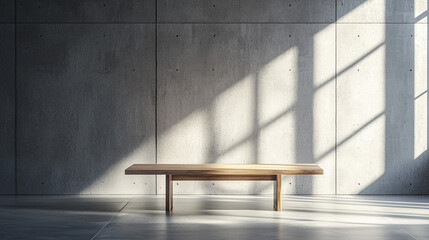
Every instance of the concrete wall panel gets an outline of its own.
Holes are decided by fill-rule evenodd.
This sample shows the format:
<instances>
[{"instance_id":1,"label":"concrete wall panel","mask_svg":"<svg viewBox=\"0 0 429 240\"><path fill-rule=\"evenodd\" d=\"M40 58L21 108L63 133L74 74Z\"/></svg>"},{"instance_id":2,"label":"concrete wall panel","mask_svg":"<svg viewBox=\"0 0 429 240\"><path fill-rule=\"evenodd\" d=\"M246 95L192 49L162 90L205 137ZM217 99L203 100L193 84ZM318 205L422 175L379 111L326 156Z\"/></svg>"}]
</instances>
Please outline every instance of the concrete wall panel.
<instances>
[{"instance_id":1,"label":"concrete wall panel","mask_svg":"<svg viewBox=\"0 0 429 240\"><path fill-rule=\"evenodd\" d=\"M258 25L228 24L164 24L158 26L158 163L319 163L325 170L325 176L299 176L285 177L284 193L335 193L335 162L334 157L335 133L335 86L333 81L335 73L335 36L334 27L326 24L262 24ZM272 193L272 183L232 182L182 182L174 186L177 193L231 193ZM159 177L158 192L163 193L164 179Z\"/></svg>"},{"instance_id":2,"label":"concrete wall panel","mask_svg":"<svg viewBox=\"0 0 429 240\"><path fill-rule=\"evenodd\" d=\"M341 23L408 23L427 22L426 12L427 8L427 0L337 0L337 4L338 22Z\"/></svg>"},{"instance_id":3,"label":"concrete wall panel","mask_svg":"<svg viewBox=\"0 0 429 240\"><path fill-rule=\"evenodd\" d=\"M10 23L15 21L15 0L4 0L0 1L0 23L2 22L6 22Z\"/></svg>"},{"instance_id":4,"label":"concrete wall panel","mask_svg":"<svg viewBox=\"0 0 429 240\"><path fill-rule=\"evenodd\" d=\"M15 68L15 26L12 24L0 24L0 106L0 157L0 194L15 194Z\"/></svg>"},{"instance_id":5,"label":"concrete wall panel","mask_svg":"<svg viewBox=\"0 0 429 240\"><path fill-rule=\"evenodd\" d=\"M347 24L338 26L338 148L337 163L338 183L338 194L420 194L429 192L426 175L429 168L429 162L427 158L427 109L425 92L427 88L427 26L423 24L416 25L408 24Z\"/></svg>"},{"instance_id":6,"label":"concrete wall panel","mask_svg":"<svg viewBox=\"0 0 429 240\"><path fill-rule=\"evenodd\" d=\"M31 22L50 22L104 22L155 22L155 0L118 0L110 1L88 0L74 0L68 1L46 0L17 0L17 21L30 23Z\"/></svg>"},{"instance_id":7,"label":"concrete wall panel","mask_svg":"<svg viewBox=\"0 0 429 240\"><path fill-rule=\"evenodd\" d=\"M154 25L122 24L118 25L90 24L56 25L56 24L18 25L17 75L18 87L18 156L18 193L25 194L102 193L155 193L155 177L125 176L123 170L134 162L155 163L155 29Z\"/></svg>"},{"instance_id":8,"label":"concrete wall panel","mask_svg":"<svg viewBox=\"0 0 429 240\"><path fill-rule=\"evenodd\" d=\"M323 0L319 1L303 0L281 1L283 0L267 0L263 1L257 0L248 0L244 1L236 0L220 0L212 1L190 0L179 1L171 0L165 0L161 1L157 1L158 9L158 21L163 22L272 22L321 23L335 22L335 0Z\"/></svg>"}]
</instances>

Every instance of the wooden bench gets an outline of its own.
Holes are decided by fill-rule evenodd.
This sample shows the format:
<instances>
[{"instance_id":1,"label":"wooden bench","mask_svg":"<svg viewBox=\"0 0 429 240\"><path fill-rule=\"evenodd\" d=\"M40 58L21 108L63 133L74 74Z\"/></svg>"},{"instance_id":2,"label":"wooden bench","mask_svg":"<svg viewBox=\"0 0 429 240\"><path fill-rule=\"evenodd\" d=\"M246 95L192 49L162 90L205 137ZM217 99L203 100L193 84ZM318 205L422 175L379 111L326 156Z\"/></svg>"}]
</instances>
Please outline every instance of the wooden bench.
<instances>
[{"instance_id":1,"label":"wooden bench","mask_svg":"<svg viewBox=\"0 0 429 240\"><path fill-rule=\"evenodd\" d=\"M323 169L314 164L134 164L125 170L125 175L166 175L166 211L171 213L173 206L173 181L208 181L231 180L236 180L241 181L245 180L262 181L274 181L274 209L278 211L282 211L281 200L281 179L282 175L304 175L323 174Z\"/></svg>"}]
</instances>

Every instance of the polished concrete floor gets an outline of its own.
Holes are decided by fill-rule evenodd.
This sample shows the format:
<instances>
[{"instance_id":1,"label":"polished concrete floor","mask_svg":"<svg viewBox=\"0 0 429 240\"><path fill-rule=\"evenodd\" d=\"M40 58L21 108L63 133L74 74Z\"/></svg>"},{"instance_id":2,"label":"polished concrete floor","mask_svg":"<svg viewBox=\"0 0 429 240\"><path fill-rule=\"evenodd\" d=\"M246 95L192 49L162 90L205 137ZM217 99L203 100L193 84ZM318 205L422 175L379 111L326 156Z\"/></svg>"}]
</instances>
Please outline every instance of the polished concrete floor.
<instances>
[{"instance_id":1,"label":"polished concrete floor","mask_svg":"<svg viewBox=\"0 0 429 240\"><path fill-rule=\"evenodd\" d=\"M283 212L272 211L272 196L212 196L174 195L174 213L168 216L164 211L164 195L150 196L0 196L0 239L175 239L255 239L259 240L282 239L429 239L429 196L311 196L283 195Z\"/></svg>"}]
</instances>

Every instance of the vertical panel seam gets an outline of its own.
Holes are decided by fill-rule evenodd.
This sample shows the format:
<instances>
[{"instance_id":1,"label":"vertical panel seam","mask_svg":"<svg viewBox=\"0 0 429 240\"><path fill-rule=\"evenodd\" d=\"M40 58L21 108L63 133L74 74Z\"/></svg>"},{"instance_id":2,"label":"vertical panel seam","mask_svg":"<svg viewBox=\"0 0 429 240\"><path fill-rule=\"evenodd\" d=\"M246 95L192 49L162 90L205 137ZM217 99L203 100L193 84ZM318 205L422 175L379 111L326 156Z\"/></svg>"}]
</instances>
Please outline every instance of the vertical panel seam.
<instances>
[{"instance_id":1,"label":"vertical panel seam","mask_svg":"<svg viewBox=\"0 0 429 240\"><path fill-rule=\"evenodd\" d=\"M335 20L334 24L335 28L335 76L334 74L335 80L334 79L335 87L335 131L334 129L335 137L335 144L334 149L335 149L334 153L335 165L335 195L339 194L338 193L337 188L338 190L337 181L337 134L337 128L338 130L337 121L338 111L337 106L337 102L338 98L337 95L338 91L337 82L337 36L337 27L338 17L337 12L338 0L336 0L335 3Z\"/></svg>"},{"instance_id":2,"label":"vertical panel seam","mask_svg":"<svg viewBox=\"0 0 429 240\"><path fill-rule=\"evenodd\" d=\"M14 21L14 33L15 37L14 42L14 60L15 84L15 90L15 97L14 101L15 101L15 113L14 140L14 148L15 172L15 195L19 194L18 193L18 186L17 181L18 183L17 172L17 23L16 25L17 19L17 0L15 0L14 5L15 3L15 9L14 14L15 12Z\"/></svg>"},{"instance_id":3,"label":"vertical panel seam","mask_svg":"<svg viewBox=\"0 0 429 240\"><path fill-rule=\"evenodd\" d=\"M91 239L91 240L96 239L99 234L104 231L109 224L112 223L113 220L121 213L123 209L125 209L128 204L130 203L131 199L127 201L123 207L106 222L98 232L96 232L96 233Z\"/></svg>"},{"instance_id":4,"label":"vertical panel seam","mask_svg":"<svg viewBox=\"0 0 429 240\"><path fill-rule=\"evenodd\" d=\"M158 117L157 112L158 114L158 72L157 57L158 53L157 49L157 45L158 37L157 39L158 31L158 27L157 29L158 24L157 11L157 0L153 0L155 1L155 164L158 164L158 133L157 135L158 129L158 124L157 126ZM155 176L155 195L157 195L158 183L158 178L156 174Z\"/></svg>"}]
</instances>

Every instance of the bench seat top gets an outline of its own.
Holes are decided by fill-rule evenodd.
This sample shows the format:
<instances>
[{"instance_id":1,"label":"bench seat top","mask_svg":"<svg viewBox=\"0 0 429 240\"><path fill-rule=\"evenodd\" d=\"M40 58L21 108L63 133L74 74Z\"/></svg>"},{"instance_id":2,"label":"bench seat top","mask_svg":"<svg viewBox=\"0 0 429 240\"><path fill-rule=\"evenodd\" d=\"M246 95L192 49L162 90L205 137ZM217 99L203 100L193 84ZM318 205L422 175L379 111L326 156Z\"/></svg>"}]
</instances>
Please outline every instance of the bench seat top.
<instances>
[{"instance_id":1,"label":"bench seat top","mask_svg":"<svg viewBox=\"0 0 429 240\"><path fill-rule=\"evenodd\" d=\"M304 175L323 174L323 170L317 164L135 164L125 169L125 174L130 175L136 174L143 175L151 175L155 174L164 175L215 175Z\"/></svg>"}]
</instances>

